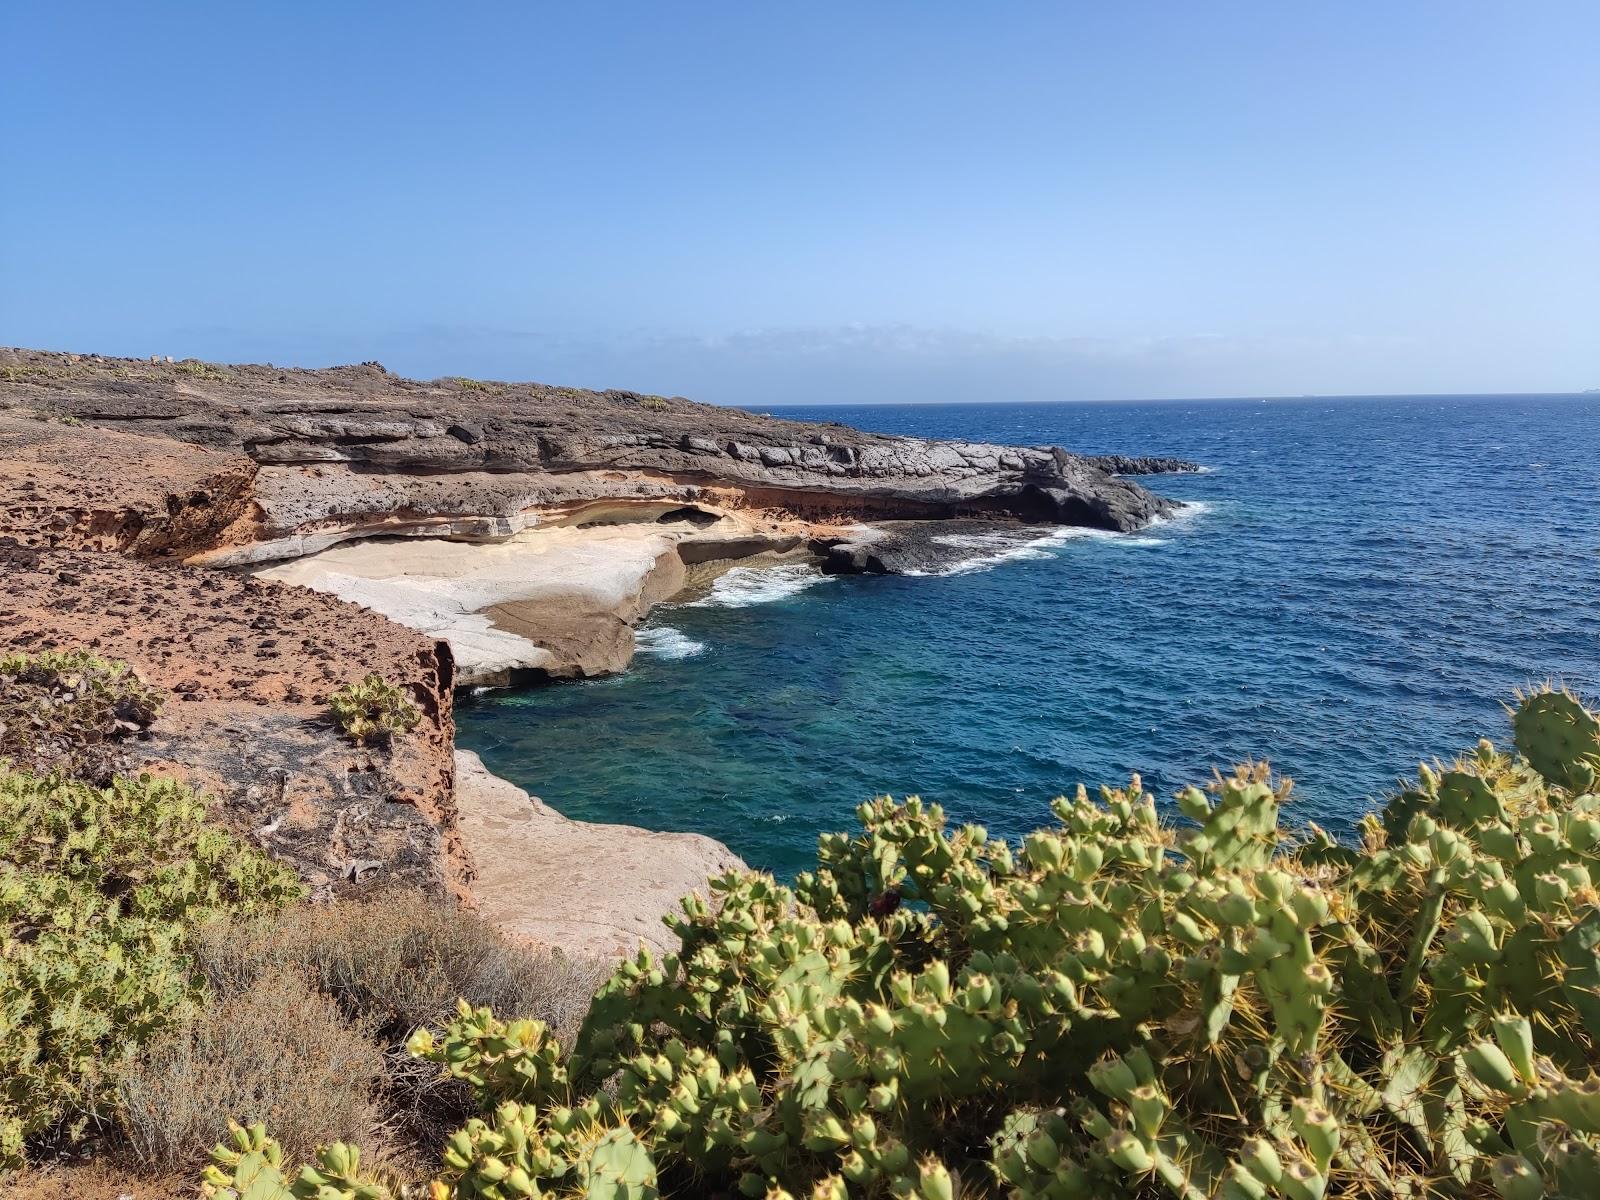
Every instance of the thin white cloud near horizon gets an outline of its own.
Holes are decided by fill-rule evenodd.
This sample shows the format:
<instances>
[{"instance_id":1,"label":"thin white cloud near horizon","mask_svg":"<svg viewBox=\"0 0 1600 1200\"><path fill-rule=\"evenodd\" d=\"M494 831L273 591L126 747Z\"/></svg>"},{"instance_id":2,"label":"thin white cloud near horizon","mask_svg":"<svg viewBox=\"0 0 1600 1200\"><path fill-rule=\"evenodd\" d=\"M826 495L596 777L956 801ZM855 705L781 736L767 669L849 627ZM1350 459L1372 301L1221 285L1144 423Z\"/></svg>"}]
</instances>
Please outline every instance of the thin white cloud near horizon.
<instances>
[{"instance_id":1,"label":"thin white cloud near horizon","mask_svg":"<svg viewBox=\"0 0 1600 1200\"><path fill-rule=\"evenodd\" d=\"M713 403L751 405L1189 398L1226 396L1363 395L1510 392L1578 392L1600 384L1554 354L1539 355L1537 367L1513 378L1483 361L1504 358L1504 348L1438 347L1434 369L1395 369L1396 357L1428 361L1430 348L1421 337L1379 334L1242 336L1211 332L1169 336L1125 337L1023 335L899 324L758 328L698 335L643 330L582 334L434 323L404 330L333 336L303 330L270 335L214 325L139 336L138 344L59 348L136 355L155 353L311 367L378 359L396 373L423 379L454 375L681 395Z\"/></svg>"}]
</instances>

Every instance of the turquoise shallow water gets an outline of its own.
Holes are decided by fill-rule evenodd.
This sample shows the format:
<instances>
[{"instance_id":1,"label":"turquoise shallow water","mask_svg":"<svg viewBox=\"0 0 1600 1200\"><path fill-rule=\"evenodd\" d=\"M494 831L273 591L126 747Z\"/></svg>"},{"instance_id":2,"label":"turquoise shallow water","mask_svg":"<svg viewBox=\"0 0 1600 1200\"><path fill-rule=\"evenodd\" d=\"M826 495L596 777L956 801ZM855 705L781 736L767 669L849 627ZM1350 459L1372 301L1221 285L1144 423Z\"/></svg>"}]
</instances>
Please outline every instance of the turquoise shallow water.
<instances>
[{"instance_id":1,"label":"turquoise shallow water","mask_svg":"<svg viewBox=\"0 0 1600 1200\"><path fill-rule=\"evenodd\" d=\"M939 577L823 579L800 567L727 576L704 602L657 609L630 672L606 680L484 695L459 709L459 741L496 770L574 817L700 831L722 839L753 864L789 874L811 862L818 832L852 826L854 805L875 793L918 793L1010 837L1046 821L1048 798L1077 783L1118 782L1137 769L1160 797L1244 757L1266 757L1296 780L1297 814L1342 832L1416 761L1469 747L1480 734L1505 739L1503 701L1518 684L1557 675L1585 692L1600 689L1600 397L1482 397L787 409L782 414L902 433L1194 458L1213 469L1205 475L1152 477L1150 487L1197 505L1176 521L1136 536L1055 536L994 562L999 548L974 545L970 569Z\"/></svg>"}]
</instances>

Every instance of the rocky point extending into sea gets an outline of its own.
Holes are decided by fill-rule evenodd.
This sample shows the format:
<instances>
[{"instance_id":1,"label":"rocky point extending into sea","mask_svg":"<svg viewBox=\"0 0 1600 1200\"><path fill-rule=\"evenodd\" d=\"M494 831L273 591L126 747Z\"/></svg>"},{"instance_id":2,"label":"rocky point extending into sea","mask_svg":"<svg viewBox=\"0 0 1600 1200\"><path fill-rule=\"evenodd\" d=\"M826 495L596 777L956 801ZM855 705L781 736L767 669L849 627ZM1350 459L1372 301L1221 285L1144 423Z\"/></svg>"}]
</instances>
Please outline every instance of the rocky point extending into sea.
<instances>
[{"instance_id":1,"label":"rocky point extending into sea","mask_svg":"<svg viewBox=\"0 0 1600 1200\"><path fill-rule=\"evenodd\" d=\"M593 675L624 669L633 652L633 630L654 605L705 585L730 566L813 560L827 572L921 572L955 552L935 531L1066 524L1132 532L1177 507L1124 476L1195 468L1179 460L1077 456L1065 450L897 437L654 396L453 378L421 382L396 377L377 364L310 370L0 349L0 652L81 645L126 662L176 699L134 747L135 768L178 776L212 793L222 820L295 867L323 895L400 882L474 902L511 932L575 952L613 954L665 938L658 919L683 894L738 860L710 838L569 821L454 750L453 689ZM328 694L372 670L408 690L424 717L385 751L349 744L327 718Z\"/></svg>"}]
</instances>

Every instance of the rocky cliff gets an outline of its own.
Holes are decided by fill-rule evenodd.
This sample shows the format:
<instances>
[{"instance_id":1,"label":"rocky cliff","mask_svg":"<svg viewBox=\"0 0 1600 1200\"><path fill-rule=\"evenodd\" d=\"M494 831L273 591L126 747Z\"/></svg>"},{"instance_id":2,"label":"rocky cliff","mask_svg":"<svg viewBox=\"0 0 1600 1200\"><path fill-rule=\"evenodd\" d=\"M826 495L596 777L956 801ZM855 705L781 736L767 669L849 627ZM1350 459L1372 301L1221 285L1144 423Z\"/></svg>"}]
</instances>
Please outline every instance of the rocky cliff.
<instances>
[{"instance_id":1,"label":"rocky cliff","mask_svg":"<svg viewBox=\"0 0 1600 1200\"><path fill-rule=\"evenodd\" d=\"M178 777L218 798L217 815L236 832L296 866L317 892L349 891L370 882L397 880L435 892L469 893L472 870L457 833L454 794L452 661L448 648L356 606L308 590L179 565L145 563L113 553L34 548L0 537L0 653L82 647L127 663L167 696L151 729L126 744L134 769ZM328 694L373 669L406 689L423 714L417 728L385 750L356 746L342 738L329 717Z\"/></svg>"},{"instance_id":2,"label":"rocky cliff","mask_svg":"<svg viewBox=\"0 0 1600 1200\"><path fill-rule=\"evenodd\" d=\"M1119 475L1168 468L1171 460L1089 460L1061 450L891 437L652 396L452 379L416 383L373 364L312 371L0 350L0 651L82 646L128 662L170 699L132 748L137 768L180 776L216 795L227 823L291 863L324 895L390 879L475 900L522 935L611 952L644 933L683 889L737 860L708 840L573 823L470 765L471 787L460 787L453 745L453 687L618 670L632 654L633 628L655 603L707 582L729 567L804 557L837 571L923 570L954 536L928 536L930 523L967 537L976 522L1077 524L1118 531L1139 528L1176 507ZM372 670L403 687L422 711L420 726L380 751L350 744L328 720L328 694ZM575 847L604 869L569 870ZM566 886L558 906L528 893Z\"/></svg>"},{"instance_id":3,"label":"rocky cliff","mask_svg":"<svg viewBox=\"0 0 1600 1200\"><path fill-rule=\"evenodd\" d=\"M673 398L454 378L421 383L393 376L376 364L318 370L143 361L13 350L0 352L0 406L247 456L261 468L251 513L229 536L242 556L292 557L348 537L419 531L452 535L504 535L521 526L529 512L615 500L694 501L708 493L726 506L778 510L813 520L992 516L1130 531L1171 510L1172 504L1087 459L1054 447L1012 447L870 434L833 424L806 424Z\"/></svg>"}]
</instances>

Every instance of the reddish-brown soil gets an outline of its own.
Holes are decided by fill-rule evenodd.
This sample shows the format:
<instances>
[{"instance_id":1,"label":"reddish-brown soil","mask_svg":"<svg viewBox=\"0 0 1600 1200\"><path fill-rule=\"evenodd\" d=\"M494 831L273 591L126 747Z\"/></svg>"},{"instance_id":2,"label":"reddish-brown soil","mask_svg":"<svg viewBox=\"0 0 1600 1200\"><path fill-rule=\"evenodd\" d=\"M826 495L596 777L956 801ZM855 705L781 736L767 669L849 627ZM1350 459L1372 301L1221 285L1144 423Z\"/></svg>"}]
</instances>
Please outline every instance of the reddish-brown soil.
<instances>
[{"instance_id":1,"label":"reddish-brown soil","mask_svg":"<svg viewBox=\"0 0 1600 1200\"><path fill-rule=\"evenodd\" d=\"M204 448L168 439L0 414L0 529L25 545L110 550L139 555L186 553L214 544L224 528L246 511L256 465L243 455Z\"/></svg>"},{"instance_id":2,"label":"reddish-brown soil","mask_svg":"<svg viewBox=\"0 0 1600 1200\"><path fill-rule=\"evenodd\" d=\"M34 548L0 539L0 651L82 646L130 663L143 679L170 694L150 731L125 747L140 768L181 778L219 797L218 816L298 868L316 888L330 892L395 878L436 890L462 890L471 875L456 834L453 789L452 662L448 648L363 609L321 594L228 573L142 562L116 554ZM331 692L373 670L408 690L424 718L388 749L353 746L332 724L326 702Z\"/></svg>"},{"instance_id":3,"label":"reddish-brown soil","mask_svg":"<svg viewBox=\"0 0 1600 1200\"><path fill-rule=\"evenodd\" d=\"M26 1168L0 1181L0 1200L193 1200L197 1195L197 1176L143 1175L131 1168L97 1159L69 1161Z\"/></svg>"}]
</instances>

